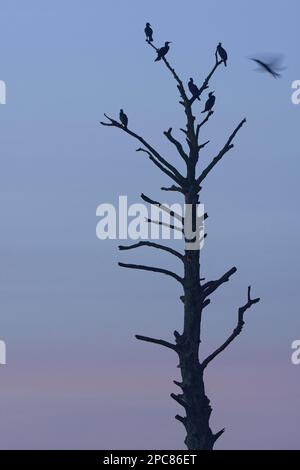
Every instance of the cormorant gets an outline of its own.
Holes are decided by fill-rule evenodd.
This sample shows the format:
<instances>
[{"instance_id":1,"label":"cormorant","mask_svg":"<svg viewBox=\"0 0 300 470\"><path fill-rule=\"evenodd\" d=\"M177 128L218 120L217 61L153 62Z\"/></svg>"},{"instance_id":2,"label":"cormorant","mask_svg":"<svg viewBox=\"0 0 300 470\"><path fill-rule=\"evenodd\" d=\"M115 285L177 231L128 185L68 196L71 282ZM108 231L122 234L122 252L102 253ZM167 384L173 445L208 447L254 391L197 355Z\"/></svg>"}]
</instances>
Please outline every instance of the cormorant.
<instances>
[{"instance_id":1,"label":"cormorant","mask_svg":"<svg viewBox=\"0 0 300 470\"><path fill-rule=\"evenodd\" d=\"M121 109L119 115L120 121L122 125L126 128L127 128L128 124L128 118L126 114L124 113L123 109Z\"/></svg>"},{"instance_id":2,"label":"cormorant","mask_svg":"<svg viewBox=\"0 0 300 470\"><path fill-rule=\"evenodd\" d=\"M156 57L155 61L158 61L165 57L165 56L168 52L170 47L169 48L169 44L172 42L165 42L165 45L157 50L157 59Z\"/></svg>"},{"instance_id":3,"label":"cormorant","mask_svg":"<svg viewBox=\"0 0 300 470\"><path fill-rule=\"evenodd\" d=\"M282 70L285 68L279 66L281 61L282 61L282 56L280 55L278 55L273 57L271 60L270 58L263 60L256 58L250 58L250 61L251 60L258 64L260 68L259 70L271 74L274 78L278 78L282 75L275 70Z\"/></svg>"},{"instance_id":4,"label":"cormorant","mask_svg":"<svg viewBox=\"0 0 300 470\"><path fill-rule=\"evenodd\" d=\"M146 37L146 41L151 42L153 42L153 31L149 22L148 23L147 21L146 26L144 30Z\"/></svg>"},{"instance_id":5,"label":"cormorant","mask_svg":"<svg viewBox=\"0 0 300 470\"><path fill-rule=\"evenodd\" d=\"M215 103L216 97L212 94L215 92L210 92L209 94L209 98L207 100L205 105L205 109L201 112L203 113L211 111Z\"/></svg>"},{"instance_id":6,"label":"cormorant","mask_svg":"<svg viewBox=\"0 0 300 470\"><path fill-rule=\"evenodd\" d=\"M200 91L196 85L193 81L193 77L192 79L191 77L188 83L188 87L193 97L194 98L199 100L200 101L199 95Z\"/></svg>"},{"instance_id":7,"label":"cormorant","mask_svg":"<svg viewBox=\"0 0 300 470\"><path fill-rule=\"evenodd\" d=\"M222 43L220 42L217 47L217 52L219 55L221 59L224 63L225 66L227 66L227 62L228 56L226 50L222 47Z\"/></svg>"}]
</instances>

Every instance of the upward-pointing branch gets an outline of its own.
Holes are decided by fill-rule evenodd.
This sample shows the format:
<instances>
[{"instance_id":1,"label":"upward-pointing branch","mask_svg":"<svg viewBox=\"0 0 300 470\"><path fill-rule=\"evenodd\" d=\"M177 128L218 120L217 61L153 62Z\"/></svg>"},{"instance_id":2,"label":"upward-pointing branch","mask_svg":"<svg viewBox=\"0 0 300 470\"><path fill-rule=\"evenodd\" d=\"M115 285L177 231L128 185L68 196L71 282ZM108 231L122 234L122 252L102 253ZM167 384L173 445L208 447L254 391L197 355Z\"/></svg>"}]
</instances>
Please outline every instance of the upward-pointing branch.
<instances>
[{"instance_id":1,"label":"upward-pointing branch","mask_svg":"<svg viewBox=\"0 0 300 470\"><path fill-rule=\"evenodd\" d=\"M260 298L251 299L251 285L248 288L248 296L247 303L243 306L239 308L238 313L238 321L236 327L228 338L221 346L205 359L202 363L202 369L205 369L210 362L218 355L227 348L234 339L241 333L244 323L244 315L247 309L248 309L260 301Z\"/></svg>"},{"instance_id":2,"label":"upward-pointing branch","mask_svg":"<svg viewBox=\"0 0 300 470\"><path fill-rule=\"evenodd\" d=\"M230 136L228 140L222 149L219 153L212 161L203 171L199 177L198 176L197 183L199 184L205 179L208 174L214 167L230 149L231 149L235 146L232 143L232 142L234 138L243 125L246 123L246 119L243 119Z\"/></svg>"},{"instance_id":3,"label":"upward-pointing branch","mask_svg":"<svg viewBox=\"0 0 300 470\"><path fill-rule=\"evenodd\" d=\"M173 76L177 83L177 87L179 91L181 98L180 104L183 105L187 120L186 128L187 142L190 148L190 154L194 154L198 151L194 125L195 119L192 113L192 100L189 99L186 92L183 82L179 77L174 68L173 68L165 57L161 57L164 63ZM149 40L148 43L157 53L158 48L154 46ZM198 159L194 158L194 159L195 162Z\"/></svg>"},{"instance_id":4,"label":"upward-pointing branch","mask_svg":"<svg viewBox=\"0 0 300 470\"><path fill-rule=\"evenodd\" d=\"M177 83L177 87L180 93L180 95L184 102L188 102L189 101L187 95L182 81L179 77L175 70L170 64L164 56L162 59L166 66L173 76L173 77ZM154 44L149 41L147 41L147 42L157 53L158 49Z\"/></svg>"},{"instance_id":5,"label":"upward-pointing branch","mask_svg":"<svg viewBox=\"0 0 300 470\"><path fill-rule=\"evenodd\" d=\"M206 123L213 114L215 112L211 110L212 111L209 111L207 115L203 120L203 121L198 124L196 130L196 136L198 142L199 134L200 130L203 125L206 124Z\"/></svg>"},{"instance_id":6,"label":"upward-pointing branch","mask_svg":"<svg viewBox=\"0 0 300 470\"><path fill-rule=\"evenodd\" d=\"M233 267L217 280L207 282L207 283L202 286L202 290L204 295L204 297L208 297L210 295L220 286L226 282L228 282L231 276L237 271L236 267Z\"/></svg>"},{"instance_id":7,"label":"upward-pointing branch","mask_svg":"<svg viewBox=\"0 0 300 470\"><path fill-rule=\"evenodd\" d=\"M212 77L217 69L223 62L223 60L218 60L217 51L215 54L215 64L213 68L206 78L205 79L202 85L199 89L199 96L198 94L199 98L203 92L204 91L208 88L209 82ZM196 97L194 97L190 100L191 104L195 101Z\"/></svg>"}]
</instances>

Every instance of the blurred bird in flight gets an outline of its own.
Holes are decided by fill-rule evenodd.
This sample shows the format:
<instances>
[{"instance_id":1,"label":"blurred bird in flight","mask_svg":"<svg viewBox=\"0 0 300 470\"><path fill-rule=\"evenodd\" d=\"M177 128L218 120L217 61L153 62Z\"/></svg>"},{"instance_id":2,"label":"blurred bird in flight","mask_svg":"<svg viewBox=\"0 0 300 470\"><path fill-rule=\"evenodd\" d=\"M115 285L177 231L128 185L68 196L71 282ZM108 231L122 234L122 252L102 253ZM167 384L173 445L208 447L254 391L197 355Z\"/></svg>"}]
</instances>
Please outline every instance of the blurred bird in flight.
<instances>
[{"instance_id":1,"label":"blurred bird in flight","mask_svg":"<svg viewBox=\"0 0 300 470\"><path fill-rule=\"evenodd\" d=\"M274 77L275 78L280 78L282 74L278 73L286 68L281 66L283 65L282 64L283 56L279 54L275 54L277 55L270 55L263 57L252 57L248 59L252 60L260 67L256 70L258 71L268 73Z\"/></svg>"}]
</instances>

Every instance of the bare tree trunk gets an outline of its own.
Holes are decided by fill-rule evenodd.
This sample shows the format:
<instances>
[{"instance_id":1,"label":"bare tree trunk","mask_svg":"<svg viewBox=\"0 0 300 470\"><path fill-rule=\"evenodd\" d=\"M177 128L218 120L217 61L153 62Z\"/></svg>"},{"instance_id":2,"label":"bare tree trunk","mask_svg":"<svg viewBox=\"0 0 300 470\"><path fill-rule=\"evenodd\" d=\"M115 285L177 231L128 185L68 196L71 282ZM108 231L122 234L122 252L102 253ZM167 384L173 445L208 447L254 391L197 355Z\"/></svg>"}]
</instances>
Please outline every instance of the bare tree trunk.
<instances>
[{"instance_id":1,"label":"bare tree trunk","mask_svg":"<svg viewBox=\"0 0 300 470\"><path fill-rule=\"evenodd\" d=\"M118 247L122 250L128 250L146 246L168 252L182 261L184 268L184 277L164 268L124 263L118 263L123 267L153 272L163 274L171 277L181 284L184 294L181 298L184 305L184 324L182 333L174 332L175 344L159 339L136 335L137 339L166 347L176 352L179 358L179 365L181 372L182 382L173 381L181 389L181 393L177 394L172 393L171 397L184 408L186 416L176 415L176 419L184 424L187 434L184 442L189 450L212 450L216 441L224 431L223 429L214 434L211 429L209 422L212 409L205 393L204 380L203 376L206 367L213 359L226 349L229 345L241 332L244 324L244 313L254 304L259 302L260 298L252 299L250 295L251 288L248 286L248 295L246 304L238 309L238 321L232 333L221 346L203 360L199 361L199 349L201 338L201 322L203 310L210 302L209 296L219 287L229 280L236 271L235 266L229 270L218 279L209 281L202 284L200 277L200 250L186 250L184 255L170 247L156 243L142 241L131 245ZM181 130L185 135L187 146L186 151L181 142L172 135L172 127L164 132L165 137L174 145L180 157L184 160L186 167L186 175L184 175L158 151L140 135L128 128L128 118L125 124L105 115L108 121L100 123L105 126L118 128L132 137L143 145L136 150L145 153L152 163L171 179L174 184L170 187L160 188L165 191L174 191L184 195L186 205L193 205L193 217L197 212L197 207L202 184L207 176L217 164L233 147L233 139L247 120L242 120L232 133L223 147L197 177L196 170L200 152L209 142L199 143L200 132L203 126L207 124L214 112L210 109L202 121L197 124L192 109L194 103L209 86L209 82L217 69L224 62L215 54L215 64L199 89L197 96L188 97L184 84L168 61L163 56L162 61L175 80L180 97L180 103L183 107L186 120L186 128ZM162 210L170 213L166 206L142 194L142 199L147 203L158 206ZM153 43L148 41L149 46L158 52L158 48ZM177 214L173 214L174 218L179 219L184 225L184 219ZM162 226L163 222L148 220L149 223L157 223ZM168 225L172 229L177 229L172 225Z\"/></svg>"},{"instance_id":2,"label":"bare tree trunk","mask_svg":"<svg viewBox=\"0 0 300 470\"><path fill-rule=\"evenodd\" d=\"M175 382L182 390L181 395L172 395L185 409L187 416L183 418L177 415L176 418L184 424L187 434L185 440L185 444L189 450L212 450L215 441L215 437L210 428L209 422L211 411L212 411L209 400L206 395L203 378L203 370L199 360L199 351L201 328L201 321L203 305L202 303L200 277L200 251L196 250L192 251L185 250L184 269L184 327L182 336L175 335L178 351L182 380L180 384ZM186 198L186 204L192 203L188 196Z\"/></svg>"}]
</instances>

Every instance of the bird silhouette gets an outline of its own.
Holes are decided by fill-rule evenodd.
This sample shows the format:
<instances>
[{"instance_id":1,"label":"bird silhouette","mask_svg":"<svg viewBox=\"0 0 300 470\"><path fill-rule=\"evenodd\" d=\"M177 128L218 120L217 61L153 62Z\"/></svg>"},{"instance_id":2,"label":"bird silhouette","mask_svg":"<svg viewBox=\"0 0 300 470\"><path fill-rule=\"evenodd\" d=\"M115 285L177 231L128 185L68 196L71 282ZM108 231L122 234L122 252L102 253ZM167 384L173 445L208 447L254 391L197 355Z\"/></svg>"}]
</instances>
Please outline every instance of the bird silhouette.
<instances>
[{"instance_id":1,"label":"bird silhouette","mask_svg":"<svg viewBox=\"0 0 300 470\"><path fill-rule=\"evenodd\" d=\"M282 57L283 56L278 54L276 55L270 56L259 59L260 58L250 58L250 60L254 61L259 67L258 71L268 73L274 77L275 78L281 78L281 74L277 71L284 70L284 67L281 67Z\"/></svg>"},{"instance_id":2,"label":"bird silhouette","mask_svg":"<svg viewBox=\"0 0 300 470\"><path fill-rule=\"evenodd\" d=\"M146 41L151 42L153 42L153 31L149 22L148 23L147 21L146 26L144 30L146 37Z\"/></svg>"},{"instance_id":3,"label":"bird silhouette","mask_svg":"<svg viewBox=\"0 0 300 470\"><path fill-rule=\"evenodd\" d=\"M127 128L128 124L128 118L126 114L124 113L123 109L121 109L119 115L120 121L122 125L126 128Z\"/></svg>"},{"instance_id":4,"label":"bird silhouette","mask_svg":"<svg viewBox=\"0 0 300 470\"><path fill-rule=\"evenodd\" d=\"M224 63L225 66L227 66L227 63L228 55L226 51L222 46L222 43L220 42L217 47L217 52L220 58Z\"/></svg>"},{"instance_id":5,"label":"bird silhouette","mask_svg":"<svg viewBox=\"0 0 300 470\"><path fill-rule=\"evenodd\" d=\"M170 48L169 45L172 42L167 41L166 43L165 41L165 45L157 50L157 59L156 57L155 61L159 61L163 58L165 57L165 56L168 52Z\"/></svg>"},{"instance_id":6,"label":"bird silhouette","mask_svg":"<svg viewBox=\"0 0 300 470\"><path fill-rule=\"evenodd\" d=\"M211 111L215 103L216 97L212 94L215 92L210 92L208 96L209 96L205 104L205 109L201 112L203 113Z\"/></svg>"},{"instance_id":7,"label":"bird silhouette","mask_svg":"<svg viewBox=\"0 0 300 470\"><path fill-rule=\"evenodd\" d=\"M200 101L199 95L200 91L197 86L193 81L193 78L190 78L188 83L188 87L193 97L194 98L199 100Z\"/></svg>"}]
</instances>

